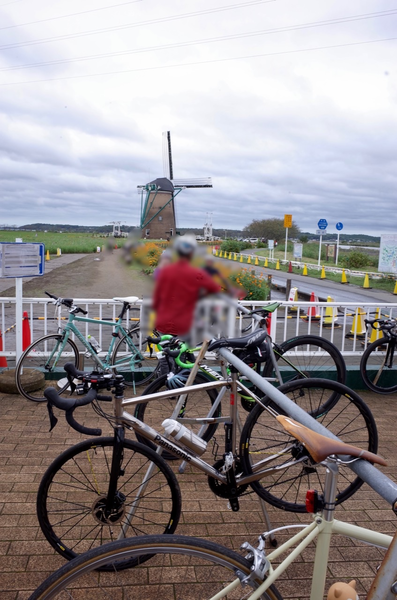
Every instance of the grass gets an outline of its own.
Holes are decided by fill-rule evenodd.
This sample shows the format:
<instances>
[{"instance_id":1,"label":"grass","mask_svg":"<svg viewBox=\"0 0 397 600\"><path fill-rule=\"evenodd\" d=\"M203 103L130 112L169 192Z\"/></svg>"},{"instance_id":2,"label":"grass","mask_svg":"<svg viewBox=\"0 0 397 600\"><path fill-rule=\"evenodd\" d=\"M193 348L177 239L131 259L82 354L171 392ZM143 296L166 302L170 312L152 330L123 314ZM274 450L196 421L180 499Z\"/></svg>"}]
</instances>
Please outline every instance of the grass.
<instances>
[{"instance_id":1,"label":"grass","mask_svg":"<svg viewBox=\"0 0 397 600\"><path fill-rule=\"evenodd\" d=\"M390 276L386 276L382 278L369 278L369 284L370 288L386 291L393 293L396 285L397 278ZM362 288L364 284L364 276L355 276L347 271L345 272L348 283ZM274 258L280 261L280 272L288 272L289 264L281 264L281 261L284 260L284 251L274 251ZM255 249L251 252L261 257L260 264L263 268L263 262L269 253L268 249ZM341 283L341 274L326 271L326 279L332 281ZM308 265L308 277L316 279L321 279L321 269L310 269ZM293 267L293 273L303 275L303 268ZM297 260L292 257L292 253L287 253L287 262ZM275 263L273 262L268 264L270 269L275 269ZM363 272L368 271L374 272L373 268L362 269ZM314 259L307 259L308 264L311 261ZM324 263L324 266L331 265L328 263ZM302 262L304 263L306 259L303 257ZM250 266L255 266L253 261Z\"/></svg>"},{"instance_id":2,"label":"grass","mask_svg":"<svg viewBox=\"0 0 397 600\"><path fill-rule=\"evenodd\" d=\"M78 254L82 253L86 254L96 252L98 247L106 246L109 242L110 238L96 234L82 233L70 233L22 231L22 232L6 230L8 231L0 231L0 242L4 243L11 242L15 242L16 238L21 238L24 243L43 243L45 247L45 252L49 251L50 254L56 254L59 247L61 250L62 254ZM116 240L117 245L122 246L126 240L124 237Z\"/></svg>"}]
</instances>

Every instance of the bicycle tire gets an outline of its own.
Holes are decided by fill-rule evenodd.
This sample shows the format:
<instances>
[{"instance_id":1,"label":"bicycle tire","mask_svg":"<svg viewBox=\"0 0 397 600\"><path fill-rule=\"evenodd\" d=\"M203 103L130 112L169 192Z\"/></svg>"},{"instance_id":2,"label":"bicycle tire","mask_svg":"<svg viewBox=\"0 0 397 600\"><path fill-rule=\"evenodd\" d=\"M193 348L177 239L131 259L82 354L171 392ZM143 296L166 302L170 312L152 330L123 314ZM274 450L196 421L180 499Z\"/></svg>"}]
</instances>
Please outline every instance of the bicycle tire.
<instances>
[{"instance_id":1,"label":"bicycle tire","mask_svg":"<svg viewBox=\"0 0 397 600\"><path fill-rule=\"evenodd\" d=\"M388 367L385 363L389 351L393 353L393 360L396 347L396 340L382 337L370 344L367 348L362 356L360 363L360 372L365 385L372 391L382 394L389 394L397 391L397 366L394 359L392 362L392 366Z\"/></svg>"},{"instance_id":2,"label":"bicycle tire","mask_svg":"<svg viewBox=\"0 0 397 600\"><path fill-rule=\"evenodd\" d=\"M70 339L67 340L62 355L58 355L58 349L63 339L63 334L52 334L41 337L37 340L26 349L21 356L18 362L15 373L17 390L20 394L29 400L36 402L46 402L43 391L47 385L53 385L55 380L67 377L63 368L67 362L74 362L76 368L78 368L79 362L79 353L76 344ZM46 378L39 389L35 389L37 386L37 375L43 374ZM60 395L64 393L70 385L67 382L57 390ZM49 361L49 355L53 354L58 359L54 368L54 360Z\"/></svg>"},{"instance_id":3,"label":"bicycle tire","mask_svg":"<svg viewBox=\"0 0 397 600\"><path fill-rule=\"evenodd\" d=\"M326 339L319 336L311 335L304 335L292 338L284 342L280 345L274 347L274 351L284 384L294 380L298 380L304 378L324 378L344 384L346 380L346 367L344 359L338 348L332 343ZM273 366L270 359L265 363L263 376L269 378L275 377ZM324 403L323 410L328 410L338 401L338 397L337 393L333 393ZM318 349L317 353L310 355L305 355L304 352L313 351L313 348Z\"/></svg>"},{"instance_id":4,"label":"bicycle tire","mask_svg":"<svg viewBox=\"0 0 397 600\"><path fill-rule=\"evenodd\" d=\"M242 432L240 445L243 470L245 474L251 474L257 469L260 458L273 456L274 460L269 462L269 466L280 466L281 470L278 474L269 475L258 481L252 482L251 487L259 496L277 508L293 512L306 512L305 499L307 490L314 487L321 493L324 477L319 477L318 472L323 470L325 466L315 464L302 445L286 433L266 410L258 403L248 416ZM291 382L280 386L279 390L345 442L376 453L378 441L376 425L370 410L360 397L352 390L338 382L321 379L305 379ZM363 482L349 467L341 466L338 483L337 504L344 501L357 491ZM327 412L322 410L323 403L320 397L321 389L327 398L331 392L336 392L340 399ZM285 414L266 396L261 402L269 405L280 414ZM285 469L281 466L294 459L295 463Z\"/></svg>"},{"instance_id":5,"label":"bicycle tire","mask_svg":"<svg viewBox=\"0 0 397 600\"><path fill-rule=\"evenodd\" d=\"M162 424L164 420L170 418L178 398L178 394L182 393L183 388L177 388L175 396L138 404L135 410L134 416L140 420L158 431L162 431ZM181 418L192 418L205 417L208 413L217 398L218 392L214 389L204 391L190 392L185 401ZM150 384L144 391L142 395L153 394L170 389L167 385L167 375L162 375ZM207 442L213 437L219 424L215 423L208 425L200 437ZM204 373L198 372L195 378L194 385L206 383L213 380ZM136 430L136 436L139 441L144 444L155 450L157 446L142 436ZM173 460L178 459L174 455L167 451L163 450L162 455L166 460ZM195 433L198 434L201 424L188 424L188 428ZM213 417L221 417L221 404L220 402Z\"/></svg>"},{"instance_id":6,"label":"bicycle tire","mask_svg":"<svg viewBox=\"0 0 397 600\"><path fill-rule=\"evenodd\" d=\"M112 514L107 518L103 510L110 479L113 450L115 443L114 437L103 437L84 441L66 450L49 466L40 483L37 498L37 515L42 532L53 548L65 558L69 560L81 553L118 538L124 524L127 528L124 537L153 533L164 534L173 533L179 521L181 509L181 495L179 485L175 476L168 464L157 454L142 444L126 439L121 442L123 455ZM148 476L148 486L142 491L140 487L149 467L153 470ZM136 501L138 490L140 494L135 514L131 517L128 512L131 506ZM126 562L125 567L134 566Z\"/></svg>"},{"instance_id":7,"label":"bicycle tire","mask_svg":"<svg viewBox=\"0 0 397 600\"><path fill-rule=\"evenodd\" d=\"M125 365L120 365L114 369L115 374L123 374L126 386L142 385L146 385L160 374L159 368L160 366L156 354L149 356L144 356L143 352L139 352L139 341L140 327L135 327L129 331L127 335L122 337L116 344L112 357L111 364L114 365L121 359L125 360ZM127 338L131 342L140 354L140 360L136 359L137 354L132 352Z\"/></svg>"},{"instance_id":8,"label":"bicycle tire","mask_svg":"<svg viewBox=\"0 0 397 600\"><path fill-rule=\"evenodd\" d=\"M88 552L65 565L49 576L30 597L29 600L48 600L81 598L83 588L89 596L98 600L125 599L165 600L187 598L201 600L212 597L228 584L242 576L250 576L251 563L235 551L210 541L178 535L158 536L151 535L129 540L113 542ZM153 557L148 563L140 564L127 573L118 572L118 561L127 558L140 562L141 555L146 562L148 555ZM235 600L247 598L247 586L239 585L227 595L227 600ZM271 585L268 590L259 596L263 600L283 600L275 586ZM114 573L95 573L103 564L114 564ZM248 585L248 590L256 589L261 581L253 580L252 587Z\"/></svg>"}]
</instances>

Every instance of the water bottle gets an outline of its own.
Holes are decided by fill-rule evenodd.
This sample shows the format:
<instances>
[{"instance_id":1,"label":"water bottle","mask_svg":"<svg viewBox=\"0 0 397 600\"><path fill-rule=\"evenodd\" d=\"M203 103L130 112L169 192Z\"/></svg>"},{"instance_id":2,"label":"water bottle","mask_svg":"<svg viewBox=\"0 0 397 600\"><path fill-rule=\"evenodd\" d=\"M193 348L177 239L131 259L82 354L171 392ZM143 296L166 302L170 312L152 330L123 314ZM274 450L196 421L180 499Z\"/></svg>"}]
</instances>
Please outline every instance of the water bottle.
<instances>
[{"instance_id":1,"label":"water bottle","mask_svg":"<svg viewBox=\"0 0 397 600\"><path fill-rule=\"evenodd\" d=\"M199 456L204 453L207 447L207 443L201 438L193 432L183 425L172 419L167 419L163 421L162 425L166 433L174 437L176 441L180 442L188 448L194 451Z\"/></svg>"},{"instance_id":2,"label":"water bottle","mask_svg":"<svg viewBox=\"0 0 397 600\"><path fill-rule=\"evenodd\" d=\"M93 336L89 335L88 334L87 338L90 345L96 354L97 354L102 350L99 344L99 343Z\"/></svg>"}]
</instances>

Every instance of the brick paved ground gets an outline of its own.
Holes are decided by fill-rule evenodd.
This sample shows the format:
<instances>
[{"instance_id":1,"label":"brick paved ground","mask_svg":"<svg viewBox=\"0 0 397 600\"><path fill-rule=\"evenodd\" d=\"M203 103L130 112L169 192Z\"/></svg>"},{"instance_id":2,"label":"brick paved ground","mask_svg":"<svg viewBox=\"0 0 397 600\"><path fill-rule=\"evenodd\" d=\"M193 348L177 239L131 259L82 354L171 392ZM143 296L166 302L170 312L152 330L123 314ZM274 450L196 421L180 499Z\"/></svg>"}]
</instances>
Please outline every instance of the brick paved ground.
<instances>
[{"instance_id":1,"label":"brick paved ground","mask_svg":"<svg viewBox=\"0 0 397 600\"><path fill-rule=\"evenodd\" d=\"M42 535L36 519L35 502L38 485L46 466L65 448L81 440L81 436L73 431L61 420L53 432L49 433L48 419L45 405L32 403L18 396L0 394L0 588L2 600L24 600L47 574L65 562L54 552ZM255 543L258 534L264 529L263 518L258 500L254 494L241 498L241 510L236 513L230 511L225 500L215 497L209 489L202 474L191 471L179 476L183 501L183 514L177 533L206 537L235 549L245 540ZM382 551L369 547L352 548L353 542L343 539L336 539L333 545L329 570L330 580L355 578L359 580L359 594L363 597L382 555ZM387 533L394 533L397 521L388 505L365 484L354 498L347 501L337 512L340 519L348 519L355 523ZM396 396L377 396L367 393L361 393L376 417L380 440L379 452L389 460L389 466L383 470L391 476L396 473L397 445L395 430L395 412ZM309 566L314 550L309 548L301 560L292 567L278 587L285 599L302 599L308 597ZM269 507L269 515L274 526L308 519ZM85 421L95 427L100 420L89 408L79 409L86 416Z\"/></svg>"}]
</instances>

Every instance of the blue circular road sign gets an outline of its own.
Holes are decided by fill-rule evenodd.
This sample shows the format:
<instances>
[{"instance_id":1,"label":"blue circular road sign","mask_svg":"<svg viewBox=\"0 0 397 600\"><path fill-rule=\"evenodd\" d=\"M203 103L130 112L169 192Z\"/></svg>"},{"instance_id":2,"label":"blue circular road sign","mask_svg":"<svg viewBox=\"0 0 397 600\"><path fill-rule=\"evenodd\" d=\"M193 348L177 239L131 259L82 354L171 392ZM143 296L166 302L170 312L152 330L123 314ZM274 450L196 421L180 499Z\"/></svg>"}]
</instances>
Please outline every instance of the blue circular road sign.
<instances>
[{"instance_id":1,"label":"blue circular road sign","mask_svg":"<svg viewBox=\"0 0 397 600\"><path fill-rule=\"evenodd\" d=\"M336 229L339 231L343 229L343 224L340 222L339 221L336 225Z\"/></svg>"},{"instance_id":2,"label":"blue circular road sign","mask_svg":"<svg viewBox=\"0 0 397 600\"><path fill-rule=\"evenodd\" d=\"M318 222L318 228L321 230L325 230L327 228L328 224L327 220L325 219L320 219Z\"/></svg>"}]
</instances>

